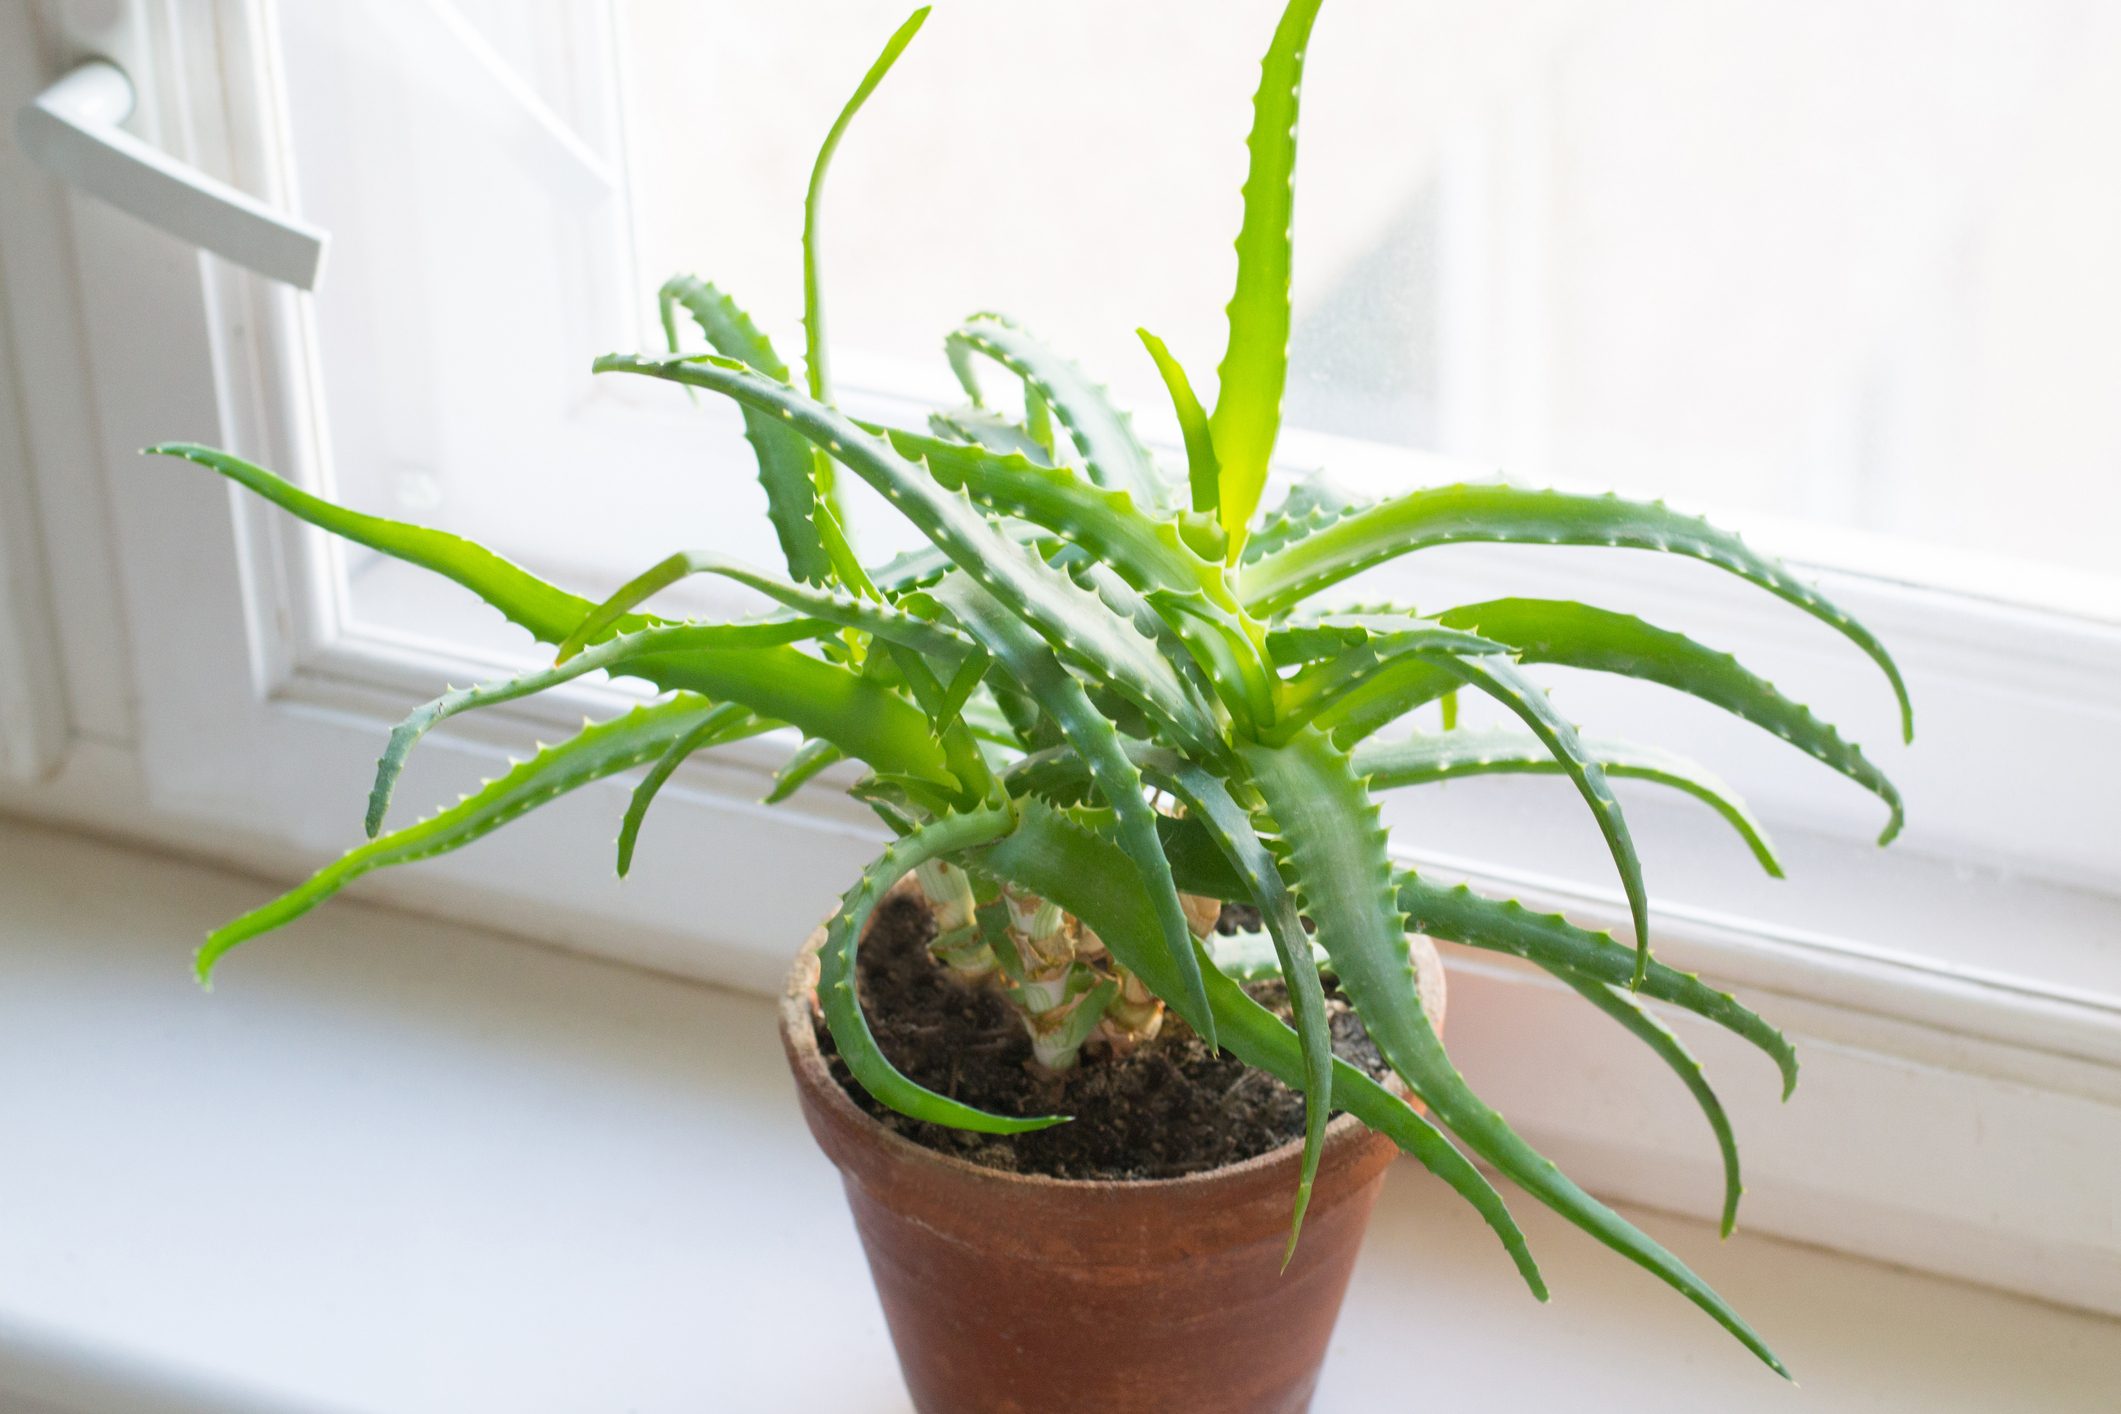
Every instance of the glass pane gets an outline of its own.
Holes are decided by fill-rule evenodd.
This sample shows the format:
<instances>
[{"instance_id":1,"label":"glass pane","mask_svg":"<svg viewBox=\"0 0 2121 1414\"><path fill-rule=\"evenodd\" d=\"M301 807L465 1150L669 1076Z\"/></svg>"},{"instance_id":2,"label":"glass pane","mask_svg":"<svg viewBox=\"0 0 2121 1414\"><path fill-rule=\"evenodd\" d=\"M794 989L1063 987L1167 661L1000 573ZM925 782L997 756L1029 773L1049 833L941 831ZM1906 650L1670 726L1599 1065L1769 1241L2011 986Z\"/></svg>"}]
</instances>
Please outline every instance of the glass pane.
<instances>
[{"instance_id":1,"label":"glass pane","mask_svg":"<svg viewBox=\"0 0 2121 1414\"><path fill-rule=\"evenodd\" d=\"M1292 458L1375 464L1366 447L1440 450L1530 481L1619 486L1782 531L1779 544L1840 563L2102 612L2121 601L2121 427L2110 390L2121 383L2121 181L2121 12L2064 0L1955 7L1669 0L1336 0L1319 21L1306 78L1289 416ZM711 545L769 564L775 554L731 411L586 374L590 355L657 339L646 296L666 273L694 270L737 294L798 363L801 202L813 149L905 6L904 0L813 0L777 5L378 0L368 5L282 7L303 206L336 234L317 317L337 487L359 506L436 521L597 586L683 545ZM954 400L939 341L968 312L1000 308L1074 355L1156 434L1170 431L1164 394L1133 330L1159 332L1212 395L1254 79L1280 0L1229 0L1209 8L1080 0L1065 6L943 5L843 144L825 214L829 323L842 390ZM880 554L908 533L873 513L863 543Z\"/></svg>"}]
</instances>

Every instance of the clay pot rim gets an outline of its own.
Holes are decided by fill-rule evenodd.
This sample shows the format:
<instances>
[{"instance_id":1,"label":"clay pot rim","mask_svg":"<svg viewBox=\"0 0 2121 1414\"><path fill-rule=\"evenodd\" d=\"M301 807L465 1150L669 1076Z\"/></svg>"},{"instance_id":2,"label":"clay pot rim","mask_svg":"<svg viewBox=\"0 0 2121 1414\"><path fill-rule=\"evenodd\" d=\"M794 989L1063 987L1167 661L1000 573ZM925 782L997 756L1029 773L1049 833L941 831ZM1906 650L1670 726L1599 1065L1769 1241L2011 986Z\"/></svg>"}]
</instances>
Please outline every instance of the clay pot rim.
<instances>
[{"instance_id":1,"label":"clay pot rim","mask_svg":"<svg viewBox=\"0 0 2121 1414\"><path fill-rule=\"evenodd\" d=\"M1082 1195L1116 1191L1177 1195L1192 1187L1221 1186L1274 1179L1276 1170L1286 1170L1292 1188L1301 1164L1302 1142L1300 1137L1254 1157L1189 1174L1143 1179L1068 1178L992 1168L917 1143L883 1124L854 1101L832 1073L817 1042L814 1019L820 1014L814 995L815 957L826 939L821 927L807 940L794 959L778 1007L783 1042L792 1061L800 1068L808 1087L835 1115L856 1127L888 1157L935 1166L967 1178ZM1327 1154L1367 1140L1392 1144L1349 1112L1341 1112L1330 1118L1322 1151Z\"/></svg>"}]
</instances>

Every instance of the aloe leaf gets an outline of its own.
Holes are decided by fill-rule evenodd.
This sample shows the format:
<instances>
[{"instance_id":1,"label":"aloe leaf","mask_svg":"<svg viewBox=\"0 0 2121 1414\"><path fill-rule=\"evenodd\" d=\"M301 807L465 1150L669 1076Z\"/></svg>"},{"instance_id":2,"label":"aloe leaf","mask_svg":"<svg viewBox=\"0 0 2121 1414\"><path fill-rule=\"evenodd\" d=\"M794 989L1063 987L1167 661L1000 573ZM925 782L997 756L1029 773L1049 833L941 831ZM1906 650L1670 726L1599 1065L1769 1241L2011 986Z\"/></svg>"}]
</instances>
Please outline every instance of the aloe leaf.
<instances>
[{"instance_id":1,"label":"aloe leaf","mask_svg":"<svg viewBox=\"0 0 2121 1414\"><path fill-rule=\"evenodd\" d=\"M1788 1372L1748 1324L1680 1260L1570 1181L1464 1084L1421 1008L1402 910L1392 884L1385 833L1351 763L1320 734L1310 731L1279 747L1250 746L1242 753L1279 834L1279 855L1347 993L1385 1057L1445 1126L1510 1178L1600 1241L1649 1270L1687 1297L1780 1374Z\"/></svg>"},{"instance_id":2,"label":"aloe leaf","mask_svg":"<svg viewBox=\"0 0 2121 1414\"><path fill-rule=\"evenodd\" d=\"M820 266L821 216L825 183L830 164L848 127L926 21L932 7L925 6L913 12L891 36L834 121L817 153L806 192L803 237L803 280L806 369L810 397L820 402L831 402L831 384L825 335Z\"/></svg>"},{"instance_id":3,"label":"aloe leaf","mask_svg":"<svg viewBox=\"0 0 2121 1414\"><path fill-rule=\"evenodd\" d=\"M1169 392L1180 427L1187 456L1191 506L1195 512L1210 515L1217 514L1220 490L1220 469L1206 412L1200 403L1183 368L1164 342L1144 328L1136 331L1155 364Z\"/></svg>"},{"instance_id":4,"label":"aloe leaf","mask_svg":"<svg viewBox=\"0 0 2121 1414\"><path fill-rule=\"evenodd\" d=\"M1244 896L1259 910L1282 966L1304 1062L1302 1090L1306 1098L1305 1147L1285 1262L1293 1252L1309 1200L1331 1110L1332 1045L1323 992L1315 969L1298 964L1309 955L1310 945L1295 904L1271 853L1259 839L1247 814L1215 775L1166 751L1148 753L1145 773L1152 782L1171 791L1202 824L1244 884Z\"/></svg>"},{"instance_id":5,"label":"aloe leaf","mask_svg":"<svg viewBox=\"0 0 2121 1414\"><path fill-rule=\"evenodd\" d=\"M1727 1239L1734 1230L1738 1207L1743 1190L1738 1149L1729 1119L1698 1061L1669 1027L1650 1013L1625 988L1560 972L1560 979L1642 1041L1676 1074L1697 1102L1718 1143L1724 1174L1724 1196L1720 1219L1720 1236Z\"/></svg>"},{"instance_id":6,"label":"aloe leaf","mask_svg":"<svg viewBox=\"0 0 2121 1414\"><path fill-rule=\"evenodd\" d=\"M562 665L444 694L416 710L395 728L379 764L368 810L370 834L379 828L397 779L413 746L434 725L460 713L526 697L598 670L659 681L672 675L658 668L675 660L687 663L684 680L702 685L708 697L739 703L762 716L796 725L810 735L827 738L879 770L906 769L940 779L952 776L917 707L845 668L773 644L772 632L813 631L811 621L787 620L757 625L671 624L653 626L603 641Z\"/></svg>"},{"instance_id":7,"label":"aloe leaf","mask_svg":"<svg viewBox=\"0 0 2121 1414\"><path fill-rule=\"evenodd\" d=\"M899 1113L933 1124L984 1133L1015 1134L1050 1127L1069 1118L1057 1115L1017 1118L993 1114L958 1102L919 1085L893 1066L876 1042L857 996L857 951L862 931L879 900L901 878L924 861L987 843L1011 829L1014 819L1007 809L991 809L944 817L915 828L884 851L843 899L827 927L827 938L820 952L819 1002L835 1045L853 1077L876 1100Z\"/></svg>"},{"instance_id":8,"label":"aloe leaf","mask_svg":"<svg viewBox=\"0 0 2121 1414\"><path fill-rule=\"evenodd\" d=\"M693 691L712 699L762 702L761 715L799 724L814 712L818 735L838 740L854 755L881 768L945 778L948 772L917 708L887 691L864 684L847 670L781 646L716 652L662 652L629 661L627 671L669 691ZM363 514L310 495L274 474L234 456L192 444L164 444L148 451L182 458L218 472L292 514L335 535L439 574L465 587L543 643L558 644L596 607L590 600L558 588L474 542L446 532ZM612 625L612 632L634 632L657 624L652 618L630 616ZM809 703L805 711L781 710Z\"/></svg>"},{"instance_id":9,"label":"aloe leaf","mask_svg":"<svg viewBox=\"0 0 2121 1414\"><path fill-rule=\"evenodd\" d=\"M1138 872L1116 844L1077 825L1037 800L1022 801L1016 831L966 858L968 864L1050 899L1092 928L1122 964L1163 997L1175 994L1180 978L1163 947L1156 909ZM1497 1235L1527 1285L1541 1301L1548 1293L1523 1235L1492 1185L1426 1118L1363 1071L1335 1057L1331 1090L1334 1105L1391 1139L1471 1204ZM1304 1060L1299 1036L1284 1022L1211 966L1204 975L1221 1042L1243 1063L1266 1071L1296 1089L1305 1085Z\"/></svg>"},{"instance_id":10,"label":"aloe leaf","mask_svg":"<svg viewBox=\"0 0 2121 1414\"><path fill-rule=\"evenodd\" d=\"M708 356L663 360L610 354L596 361L596 371L632 372L720 392L740 402L765 407L865 479L928 538L1070 660L1135 701L1192 753L1206 755L1217 750L1220 737L1210 712L1147 638L1111 618L1084 590L1015 543L984 518L961 493L955 495L844 416L726 359Z\"/></svg>"},{"instance_id":11,"label":"aloe leaf","mask_svg":"<svg viewBox=\"0 0 2121 1414\"><path fill-rule=\"evenodd\" d=\"M1569 601L1509 598L1458 607L1438 616L1440 621L1475 630L1513 645L1526 663L1546 663L1624 675L1686 692L1767 730L1874 793L1889 806L1890 816L1878 842L1885 845L1899 833L1905 816L1901 796L1887 777L1833 727L1742 666L1734 657L1635 617Z\"/></svg>"},{"instance_id":12,"label":"aloe leaf","mask_svg":"<svg viewBox=\"0 0 2121 1414\"><path fill-rule=\"evenodd\" d=\"M1248 538L1242 551L1242 562L1249 564L1373 504L1349 496L1316 477L1293 484L1281 504L1266 516Z\"/></svg>"},{"instance_id":13,"label":"aloe leaf","mask_svg":"<svg viewBox=\"0 0 2121 1414\"><path fill-rule=\"evenodd\" d=\"M1736 536L1656 503L1490 484L1466 484L1417 490L1350 515L1246 566L1241 591L1249 609L1263 616L1285 612L1321 589L1399 555L1439 544L1477 542L1620 547L1664 551L1705 561L1755 584L1839 631L1873 660L1886 676L1900 706L1904 738L1912 740L1912 709L1900 671L1878 639L1813 587L1795 578L1782 565L1751 550Z\"/></svg>"},{"instance_id":14,"label":"aloe leaf","mask_svg":"<svg viewBox=\"0 0 2121 1414\"><path fill-rule=\"evenodd\" d=\"M766 804L778 804L788 799L805 784L823 771L845 758L845 753L831 742L817 739L805 741L776 774L772 788L764 798Z\"/></svg>"},{"instance_id":15,"label":"aloe leaf","mask_svg":"<svg viewBox=\"0 0 2121 1414\"><path fill-rule=\"evenodd\" d=\"M427 818L356 847L294 889L212 932L196 957L196 972L202 983L208 981L217 962L235 946L296 919L356 879L378 868L429 858L466 845L558 795L658 756L719 708L694 698L681 698L672 702L638 708L614 720L588 726L564 743L545 747L450 807Z\"/></svg>"},{"instance_id":16,"label":"aloe leaf","mask_svg":"<svg viewBox=\"0 0 2121 1414\"><path fill-rule=\"evenodd\" d=\"M937 436L1006 456L1020 456L1037 465L1053 465L1050 451L1027 427L988 410L969 406L947 412L931 412L928 418L930 428Z\"/></svg>"},{"instance_id":17,"label":"aloe leaf","mask_svg":"<svg viewBox=\"0 0 2121 1414\"><path fill-rule=\"evenodd\" d=\"M1585 749L1574 727L1553 708L1544 691L1504 657L1467 657L1450 659L1449 667L1466 681L1514 712L1560 763L1591 811L1622 881L1636 937L1636 967L1633 985L1640 985L1650 959L1647 892L1638 855L1620 803L1614 795L1598 760Z\"/></svg>"},{"instance_id":18,"label":"aloe leaf","mask_svg":"<svg viewBox=\"0 0 2121 1414\"><path fill-rule=\"evenodd\" d=\"M1229 330L1211 428L1221 467L1218 506L1233 563L1241 555L1249 523L1261 498L1278 432L1286 378L1291 321L1290 294L1297 123L1304 53L1321 0L1290 0L1262 62L1262 76L1254 98L1254 122L1248 138L1249 166L1243 189L1243 215L1236 243L1238 277L1227 311Z\"/></svg>"},{"instance_id":19,"label":"aloe leaf","mask_svg":"<svg viewBox=\"0 0 2121 1414\"><path fill-rule=\"evenodd\" d=\"M1057 417L1083 459L1088 476L1096 484L1125 492L1142 508L1157 508L1163 501L1163 483L1148 452L1134 432L1129 418L1113 405L1105 388L1093 382L1079 367L1002 315L982 312L946 337L946 352L968 395L978 404L983 396L969 356L975 354L991 359L1023 381L1027 393Z\"/></svg>"},{"instance_id":20,"label":"aloe leaf","mask_svg":"<svg viewBox=\"0 0 2121 1414\"><path fill-rule=\"evenodd\" d=\"M1513 732L1450 731L1389 742L1366 741L1352 753L1356 768L1373 791L1418 785L1483 774L1562 774L1566 768L1535 738ZM1784 871L1758 820L1728 786L1687 758L1635 743L1586 738L1582 746L1609 778L1641 779L1682 791L1710 806L1740 834L1765 871L1779 879Z\"/></svg>"},{"instance_id":21,"label":"aloe leaf","mask_svg":"<svg viewBox=\"0 0 2121 1414\"><path fill-rule=\"evenodd\" d=\"M922 621L896 609L823 590L794 585L712 552L690 551L673 554L630 581L592 611L559 646L556 659L563 663L611 630L629 611L669 586L693 575L713 575L741 583L812 619L859 630L925 653L956 659L971 650L971 645L951 629Z\"/></svg>"},{"instance_id":22,"label":"aloe leaf","mask_svg":"<svg viewBox=\"0 0 2121 1414\"><path fill-rule=\"evenodd\" d=\"M1445 887L1428 882L1407 870L1394 875L1399 905L1414 930L1438 938L1523 958L1551 972L1627 986L1634 972L1635 952L1605 933L1594 933L1574 926L1559 915L1535 913L1514 900L1496 900L1479 895L1464 885ZM1784 1100L1793 1092L1799 1072L1796 1052L1784 1035L1726 993L1653 960L1639 990L1640 995L1670 1003L1720 1026L1756 1046L1774 1061L1782 1077ZM1184 887L1200 887L1192 871L1178 869Z\"/></svg>"},{"instance_id":23,"label":"aloe leaf","mask_svg":"<svg viewBox=\"0 0 2121 1414\"><path fill-rule=\"evenodd\" d=\"M1314 659L1281 687L1277 712L1277 732L1284 737L1347 701L1350 695L1387 674L1395 660L1411 657L1442 665L1439 669L1454 683L1458 678L1449 664L1456 655L1484 656L1508 653L1508 646L1485 637L1427 620L1396 620L1364 624L1351 621L1281 627L1267 633L1268 654L1279 664Z\"/></svg>"},{"instance_id":24,"label":"aloe leaf","mask_svg":"<svg viewBox=\"0 0 2121 1414\"><path fill-rule=\"evenodd\" d=\"M667 748L636 787L623 817L616 847L616 874L623 879L629 874L639 834L647 812L662 788L683 762L699 750L771 729L778 724L756 718L737 703L720 705Z\"/></svg>"},{"instance_id":25,"label":"aloe leaf","mask_svg":"<svg viewBox=\"0 0 2121 1414\"><path fill-rule=\"evenodd\" d=\"M462 585L541 642L556 645L592 607L590 602L552 585L475 542L450 533L358 512L315 496L267 470L228 453L190 443L164 443L145 449L147 454L176 457L204 466L243 486L287 512L338 537L431 571Z\"/></svg>"},{"instance_id":26,"label":"aloe leaf","mask_svg":"<svg viewBox=\"0 0 2121 1414\"><path fill-rule=\"evenodd\" d=\"M1164 948L1177 976L1178 989L1165 997L1212 1048L1216 1045L1215 1019L1208 1004L1192 936L1164 854L1154 812L1144 796L1141 774L1128 756L1117 731L1095 708L1085 691L1040 638L971 579L953 576L937 588L938 597L1052 719L1071 746L1081 756L1092 780L1117 816L1119 841L1149 891L1158 916Z\"/></svg>"},{"instance_id":27,"label":"aloe leaf","mask_svg":"<svg viewBox=\"0 0 2121 1414\"><path fill-rule=\"evenodd\" d=\"M824 583L834 570L815 517L818 503L810 445L779 426L773 418L757 409L742 409L746 436L753 447L772 525L792 577L810 583ZM716 352L744 363L784 383L792 376L765 334L729 295L695 276L683 275L668 280L659 291L659 308L671 352L680 351L675 311L681 308L688 313Z\"/></svg>"},{"instance_id":28,"label":"aloe leaf","mask_svg":"<svg viewBox=\"0 0 2121 1414\"><path fill-rule=\"evenodd\" d=\"M1242 931L1232 934L1216 934L1205 941L1217 970L1242 984L1266 980L1286 980L1295 964L1293 957L1285 956L1281 944L1271 933L1263 931ZM1308 937L1305 942L1309 969L1328 976L1332 971L1330 956Z\"/></svg>"}]
</instances>

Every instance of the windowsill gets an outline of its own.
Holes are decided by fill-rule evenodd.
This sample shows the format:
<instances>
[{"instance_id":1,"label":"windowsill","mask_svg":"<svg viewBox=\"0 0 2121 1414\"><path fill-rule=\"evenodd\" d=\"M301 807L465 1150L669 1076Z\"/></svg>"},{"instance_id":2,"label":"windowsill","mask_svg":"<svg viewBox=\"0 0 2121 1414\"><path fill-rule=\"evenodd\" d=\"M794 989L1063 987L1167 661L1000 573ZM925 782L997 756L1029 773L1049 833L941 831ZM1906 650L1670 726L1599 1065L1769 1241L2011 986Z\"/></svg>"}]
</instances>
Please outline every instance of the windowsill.
<instances>
[{"instance_id":1,"label":"windowsill","mask_svg":"<svg viewBox=\"0 0 2121 1414\"><path fill-rule=\"evenodd\" d=\"M234 960L211 998L186 981L187 952L206 928L256 901L257 886L233 876L15 823L0 823L0 893L9 985L0 990L0 1329L0 1405L41 1410L597 1409L902 1411L906 1404L836 1181L796 1115L765 1002L346 902ZM1372 1410L1413 1382L1438 1407L2077 1409L2121 1386L2121 1324L1753 1235L1718 1244L1704 1225L1652 1214L1647 1221L1761 1327L1806 1383L1790 1393L1671 1292L1517 1199L1557 1299L1537 1308L1479 1225L1438 1186L1406 1166L1382 1200L1316 1408Z\"/></svg>"}]
</instances>

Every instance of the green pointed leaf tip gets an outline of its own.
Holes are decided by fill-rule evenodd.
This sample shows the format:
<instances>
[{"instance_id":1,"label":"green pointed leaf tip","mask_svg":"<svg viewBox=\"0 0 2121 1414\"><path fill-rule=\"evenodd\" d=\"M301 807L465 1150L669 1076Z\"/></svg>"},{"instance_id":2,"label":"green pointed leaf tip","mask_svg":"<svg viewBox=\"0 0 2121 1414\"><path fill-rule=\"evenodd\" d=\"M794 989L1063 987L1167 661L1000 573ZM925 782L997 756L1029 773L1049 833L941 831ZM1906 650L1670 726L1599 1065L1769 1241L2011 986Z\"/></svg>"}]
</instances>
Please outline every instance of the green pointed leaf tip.
<instances>
[{"instance_id":1,"label":"green pointed leaf tip","mask_svg":"<svg viewBox=\"0 0 2121 1414\"><path fill-rule=\"evenodd\" d=\"M1321 0L1292 0L1283 14L1263 62L1248 145L1249 167L1243 190L1243 216L1236 241L1237 271L1235 288L1227 309L1229 331L1211 428L1220 464L1219 515L1229 538L1229 557L1237 560L1263 490L1279 428L1288 358L1297 119L1305 49Z\"/></svg>"},{"instance_id":2,"label":"green pointed leaf tip","mask_svg":"<svg viewBox=\"0 0 2121 1414\"><path fill-rule=\"evenodd\" d=\"M1144 328L1136 331L1154 362L1172 400L1187 455L1192 511L1213 517L1218 511L1220 492L1220 469L1206 412L1201 405L1184 370L1163 341Z\"/></svg>"}]
</instances>

